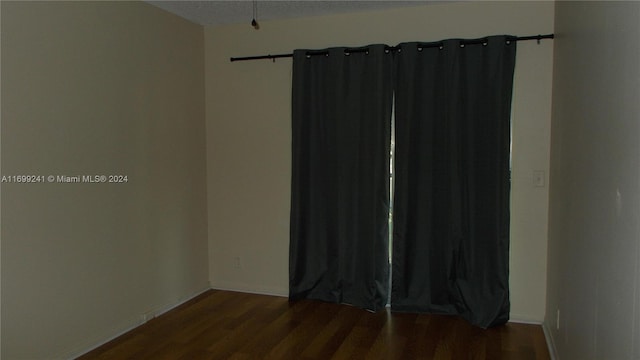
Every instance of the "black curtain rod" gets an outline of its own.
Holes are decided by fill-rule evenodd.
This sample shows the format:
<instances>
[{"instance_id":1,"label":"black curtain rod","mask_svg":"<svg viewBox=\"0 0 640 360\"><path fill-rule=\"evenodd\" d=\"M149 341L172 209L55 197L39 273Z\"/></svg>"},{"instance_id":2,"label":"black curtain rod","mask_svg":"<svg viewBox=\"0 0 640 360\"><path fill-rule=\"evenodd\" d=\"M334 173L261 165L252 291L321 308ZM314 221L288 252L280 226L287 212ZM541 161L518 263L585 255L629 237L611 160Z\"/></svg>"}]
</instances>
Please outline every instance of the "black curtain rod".
<instances>
[{"instance_id":1,"label":"black curtain rod","mask_svg":"<svg viewBox=\"0 0 640 360\"><path fill-rule=\"evenodd\" d=\"M278 58L288 58L293 57L293 53L289 53L287 54L265 55L242 57L231 57L230 62L239 61L270 59L274 60ZM553 39L555 34L547 34L545 35L537 35L518 37L514 38L515 41L520 41L537 40L539 44L541 39ZM484 38L471 40L463 40L462 43L466 45L483 43L487 40ZM419 44L419 46L426 48L433 47L437 47L441 46L441 42L429 43ZM361 52L366 51L366 47L362 48L346 49L352 52ZM319 55L326 54L326 51L313 51L308 54L311 55ZM391 51L397 50L399 48L394 46L390 46L386 48Z\"/></svg>"}]
</instances>

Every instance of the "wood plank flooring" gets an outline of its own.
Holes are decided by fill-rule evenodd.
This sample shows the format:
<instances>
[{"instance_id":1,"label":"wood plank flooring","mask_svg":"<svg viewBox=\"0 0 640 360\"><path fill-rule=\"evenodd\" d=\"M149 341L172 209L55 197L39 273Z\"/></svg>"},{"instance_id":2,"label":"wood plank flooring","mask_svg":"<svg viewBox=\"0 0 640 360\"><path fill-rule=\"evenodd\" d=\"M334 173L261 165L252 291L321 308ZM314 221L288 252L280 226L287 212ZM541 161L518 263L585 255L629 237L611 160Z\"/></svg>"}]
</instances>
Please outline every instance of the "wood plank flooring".
<instances>
[{"instance_id":1,"label":"wood plank flooring","mask_svg":"<svg viewBox=\"0 0 640 360\"><path fill-rule=\"evenodd\" d=\"M349 306L306 300L290 303L286 298L215 290L210 290L169 312L80 357L79 359L328 359L481 359L547 360L549 355L541 326L511 323L485 330L471 326L462 319L450 316L394 313L387 311L373 313Z\"/></svg>"}]
</instances>

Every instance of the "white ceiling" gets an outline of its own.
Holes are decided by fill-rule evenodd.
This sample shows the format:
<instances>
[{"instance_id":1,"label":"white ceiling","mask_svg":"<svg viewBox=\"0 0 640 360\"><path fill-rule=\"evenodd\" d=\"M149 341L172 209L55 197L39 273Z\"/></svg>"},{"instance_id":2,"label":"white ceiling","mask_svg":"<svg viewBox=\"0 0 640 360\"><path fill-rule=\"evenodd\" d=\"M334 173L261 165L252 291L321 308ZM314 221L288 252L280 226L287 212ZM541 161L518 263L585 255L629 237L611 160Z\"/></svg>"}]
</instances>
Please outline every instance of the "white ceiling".
<instances>
[{"instance_id":1,"label":"white ceiling","mask_svg":"<svg viewBox=\"0 0 640 360\"><path fill-rule=\"evenodd\" d=\"M267 20L324 15L385 9L396 7L413 6L428 3L441 2L432 0L414 1L361 1L357 0L343 1L328 1L308 0L286 1L274 1L258 0L257 5L257 21ZM250 24L253 17L253 2L249 0L221 1L209 1L175 0L171 1L157 0L146 0L146 2L201 25L216 25L245 23Z\"/></svg>"}]
</instances>

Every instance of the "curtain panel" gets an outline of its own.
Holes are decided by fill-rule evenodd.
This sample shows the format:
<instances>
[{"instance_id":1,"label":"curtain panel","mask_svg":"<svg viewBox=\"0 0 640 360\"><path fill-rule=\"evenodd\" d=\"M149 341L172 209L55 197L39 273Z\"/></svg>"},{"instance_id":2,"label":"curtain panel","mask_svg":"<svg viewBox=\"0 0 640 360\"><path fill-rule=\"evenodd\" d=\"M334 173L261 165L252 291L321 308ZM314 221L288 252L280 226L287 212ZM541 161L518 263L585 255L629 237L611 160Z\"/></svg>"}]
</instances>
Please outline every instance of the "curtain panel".
<instances>
[{"instance_id":1,"label":"curtain panel","mask_svg":"<svg viewBox=\"0 0 640 360\"><path fill-rule=\"evenodd\" d=\"M331 48L322 55L307 56L307 50L295 50L293 61L292 126L292 192L290 238L290 299L307 298L354 305L375 311L386 306L388 295L388 233L390 125L393 91L393 62L384 45L372 45L363 50L345 54L346 48Z\"/></svg>"},{"instance_id":2,"label":"curtain panel","mask_svg":"<svg viewBox=\"0 0 640 360\"><path fill-rule=\"evenodd\" d=\"M416 43L401 44L401 51L396 54L395 111L396 126L395 139L395 192L393 218L393 278L391 304L393 310L461 315L472 323L484 328L508 321L510 306L508 280L509 245L510 145L510 114L513 72L515 63L516 41L504 36L488 37L485 43L464 45L460 40L447 40L434 47L420 46Z\"/></svg>"},{"instance_id":3,"label":"curtain panel","mask_svg":"<svg viewBox=\"0 0 640 360\"><path fill-rule=\"evenodd\" d=\"M392 310L460 315L477 326L486 327L506 322L509 316L508 264L509 256L510 111L516 40L509 36L493 36L477 41L447 40L436 43L402 43L393 52L381 44L359 49L333 48L322 51L294 51L292 107L292 186L290 260L290 299L308 298L353 305L376 311L387 303L389 271L392 279L390 299ZM389 156L392 103L395 108L393 243L392 270L388 265Z\"/></svg>"}]
</instances>

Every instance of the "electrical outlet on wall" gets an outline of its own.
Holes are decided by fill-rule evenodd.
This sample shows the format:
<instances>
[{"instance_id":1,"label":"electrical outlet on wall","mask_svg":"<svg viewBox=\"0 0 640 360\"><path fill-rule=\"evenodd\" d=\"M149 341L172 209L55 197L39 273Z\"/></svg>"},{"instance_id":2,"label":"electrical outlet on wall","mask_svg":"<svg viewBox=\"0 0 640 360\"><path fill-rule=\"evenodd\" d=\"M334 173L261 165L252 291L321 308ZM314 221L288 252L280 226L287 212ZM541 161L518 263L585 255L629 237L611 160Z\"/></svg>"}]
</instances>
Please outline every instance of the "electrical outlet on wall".
<instances>
[{"instance_id":1,"label":"electrical outlet on wall","mask_svg":"<svg viewBox=\"0 0 640 360\"><path fill-rule=\"evenodd\" d=\"M535 187L544 187L545 185L545 171L543 170L534 170L532 180L534 188Z\"/></svg>"}]
</instances>

